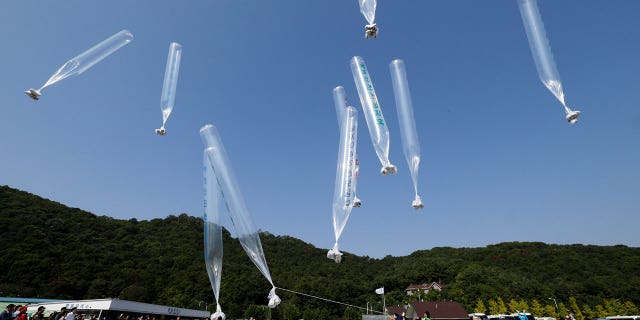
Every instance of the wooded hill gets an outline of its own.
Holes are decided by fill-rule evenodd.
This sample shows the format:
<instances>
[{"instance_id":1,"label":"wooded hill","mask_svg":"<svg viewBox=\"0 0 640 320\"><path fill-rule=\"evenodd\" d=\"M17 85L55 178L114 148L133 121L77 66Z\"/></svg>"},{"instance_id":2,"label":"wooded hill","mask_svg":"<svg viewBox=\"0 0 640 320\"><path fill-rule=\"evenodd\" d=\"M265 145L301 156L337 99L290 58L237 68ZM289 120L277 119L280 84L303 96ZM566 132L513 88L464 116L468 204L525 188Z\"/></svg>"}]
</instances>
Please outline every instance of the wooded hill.
<instances>
[{"instance_id":1,"label":"wooded hill","mask_svg":"<svg viewBox=\"0 0 640 320\"><path fill-rule=\"evenodd\" d=\"M372 302L375 309L381 310L380 297L374 293L375 288L385 287L387 305L403 304L410 300L404 290L409 284L444 282L445 289L420 298L429 300L450 299L463 303L469 312L482 311L489 313L496 311L513 312L514 308L534 310L547 316L558 316L570 309L584 318L638 312L637 306L640 302L640 249L624 246L562 245L510 242L479 248L454 248L444 247L418 251L408 256L376 259L345 253L341 265L326 258L326 251L291 237L273 235L265 232L260 235L275 285L280 287L359 306ZM5 186L0 186L0 295L8 296L79 299L116 298L190 308L207 305L213 311L215 303L203 260L203 220L186 214L147 221L122 220L96 215ZM252 315L262 319L270 286L246 256L239 243L224 230L224 258L220 305L230 318ZM360 311L278 290L283 303L271 313L272 319L332 319L337 318L358 319ZM556 298L561 309L558 313L549 297Z\"/></svg>"}]
</instances>

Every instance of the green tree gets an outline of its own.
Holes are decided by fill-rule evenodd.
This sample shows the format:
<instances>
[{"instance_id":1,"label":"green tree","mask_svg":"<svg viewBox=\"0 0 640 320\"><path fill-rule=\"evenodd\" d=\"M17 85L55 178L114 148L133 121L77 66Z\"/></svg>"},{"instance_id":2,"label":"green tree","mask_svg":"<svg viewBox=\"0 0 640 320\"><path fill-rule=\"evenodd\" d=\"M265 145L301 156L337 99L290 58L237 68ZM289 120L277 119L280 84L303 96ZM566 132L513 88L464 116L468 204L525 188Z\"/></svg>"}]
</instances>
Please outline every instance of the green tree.
<instances>
[{"instance_id":1,"label":"green tree","mask_svg":"<svg viewBox=\"0 0 640 320\"><path fill-rule=\"evenodd\" d=\"M256 305L252 304L247 307L247 308L244 313L244 317L247 318L253 317L257 320L268 320L269 316L268 310L266 310L266 307L262 305Z\"/></svg>"},{"instance_id":2,"label":"green tree","mask_svg":"<svg viewBox=\"0 0 640 320\"><path fill-rule=\"evenodd\" d=\"M537 317L544 315L544 309L543 307L537 299L533 299L530 304L529 311L534 317L539 316Z\"/></svg>"},{"instance_id":3,"label":"green tree","mask_svg":"<svg viewBox=\"0 0 640 320\"><path fill-rule=\"evenodd\" d=\"M577 302L576 298L572 296L573 297L569 297L569 307L574 314L575 318L578 320L585 320L585 317L579 307Z\"/></svg>"},{"instance_id":4,"label":"green tree","mask_svg":"<svg viewBox=\"0 0 640 320\"><path fill-rule=\"evenodd\" d=\"M280 313L283 320L297 320L300 318L300 314L298 310L295 305L287 302L282 302L277 308Z\"/></svg>"},{"instance_id":5,"label":"green tree","mask_svg":"<svg viewBox=\"0 0 640 320\"><path fill-rule=\"evenodd\" d=\"M604 307L606 311L607 316L612 316L617 315L619 314L621 309L623 309L623 305L619 300L615 299L605 299L604 302Z\"/></svg>"},{"instance_id":6,"label":"green tree","mask_svg":"<svg viewBox=\"0 0 640 320\"><path fill-rule=\"evenodd\" d=\"M636 315L640 313L638 307L631 301L625 301L624 306L625 314L630 315Z\"/></svg>"},{"instance_id":7,"label":"green tree","mask_svg":"<svg viewBox=\"0 0 640 320\"><path fill-rule=\"evenodd\" d=\"M582 311L582 313L586 320L587 319L593 319L597 317L597 315L595 311L588 305L587 304L583 304Z\"/></svg>"},{"instance_id":8,"label":"green tree","mask_svg":"<svg viewBox=\"0 0 640 320\"><path fill-rule=\"evenodd\" d=\"M542 316L549 317L557 317L557 312L555 306L550 304L546 304L543 309L544 311L543 310Z\"/></svg>"},{"instance_id":9,"label":"green tree","mask_svg":"<svg viewBox=\"0 0 640 320\"><path fill-rule=\"evenodd\" d=\"M519 303L515 299L511 299L508 304L507 310L510 312L522 311L523 310L519 308Z\"/></svg>"},{"instance_id":10,"label":"green tree","mask_svg":"<svg viewBox=\"0 0 640 320\"><path fill-rule=\"evenodd\" d=\"M567 307L563 302L559 302L558 305L558 310L559 310L556 315L557 320L558 319L562 319L569 313L569 309Z\"/></svg>"},{"instance_id":11,"label":"green tree","mask_svg":"<svg viewBox=\"0 0 640 320\"><path fill-rule=\"evenodd\" d=\"M498 303L500 313L504 314L508 313L508 311L505 303L501 297L498 297L497 300L497 305Z\"/></svg>"},{"instance_id":12,"label":"green tree","mask_svg":"<svg viewBox=\"0 0 640 320\"><path fill-rule=\"evenodd\" d=\"M527 302L524 300L519 300L511 299L509 302L507 312L517 312L525 310L526 312L529 308Z\"/></svg>"},{"instance_id":13,"label":"green tree","mask_svg":"<svg viewBox=\"0 0 640 320\"><path fill-rule=\"evenodd\" d=\"M487 308L481 298L478 298L476 301L475 307L474 309L474 313L485 313L487 312Z\"/></svg>"},{"instance_id":14,"label":"green tree","mask_svg":"<svg viewBox=\"0 0 640 320\"><path fill-rule=\"evenodd\" d=\"M609 315L608 314L607 310L601 305L599 304L595 306L596 310L597 317L602 318L603 318Z\"/></svg>"},{"instance_id":15,"label":"green tree","mask_svg":"<svg viewBox=\"0 0 640 320\"><path fill-rule=\"evenodd\" d=\"M344 319L349 320L358 320L362 319L362 312L357 309L349 307L347 308L346 309L344 315Z\"/></svg>"},{"instance_id":16,"label":"green tree","mask_svg":"<svg viewBox=\"0 0 640 320\"><path fill-rule=\"evenodd\" d=\"M503 300L499 297L495 298L497 299L490 299L488 302L489 306L488 306L490 314L504 314L507 312L507 308Z\"/></svg>"}]
</instances>

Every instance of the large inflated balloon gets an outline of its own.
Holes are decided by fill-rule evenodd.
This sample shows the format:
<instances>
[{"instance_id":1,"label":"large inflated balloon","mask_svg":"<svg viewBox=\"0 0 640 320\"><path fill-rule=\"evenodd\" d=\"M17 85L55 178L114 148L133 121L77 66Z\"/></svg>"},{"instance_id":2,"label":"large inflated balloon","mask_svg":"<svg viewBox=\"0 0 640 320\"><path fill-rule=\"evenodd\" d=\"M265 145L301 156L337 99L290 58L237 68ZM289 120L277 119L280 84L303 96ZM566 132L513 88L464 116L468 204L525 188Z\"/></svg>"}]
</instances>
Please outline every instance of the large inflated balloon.
<instances>
[{"instance_id":1,"label":"large inflated balloon","mask_svg":"<svg viewBox=\"0 0 640 320\"><path fill-rule=\"evenodd\" d=\"M208 156L204 151L203 159L204 181L204 255L206 267L216 302L216 312L212 315L211 319L217 319L219 316L226 320L226 316L222 311L220 304L220 287L222 272L223 251L222 228L220 221L221 214L224 210L224 200Z\"/></svg>"},{"instance_id":2,"label":"large inflated balloon","mask_svg":"<svg viewBox=\"0 0 640 320\"><path fill-rule=\"evenodd\" d=\"M264 253L261 243L258 230L254 224L239 187L237 180L221 139L217 130L213 125L207 124L200 129L200 134L205 147L205 152L209 160L227 208L229 212L232 223L240 241L241 245L251 260L273 287L268 296L269 301L268 305L272 308L276 307L281 301L275 292L276 288L271 277Z\"/></svg>"},{"instance_id":3,"label":"large inflated balloon","mask_svg":"<svg viewBox=\"0 0 640 320\"><path fill-rule=\"evenodd\" d=\"M165 135L166 133L165 125L173 109L175 101L175 97L177 89L177 84L182 53L182 46L178 43L175 42L170 44L168 57L166 65L163 85L160 102L163 120L161 128L155 130L159 135Z\"/></svg>"},{"instance_id":4,"label":"large inflated balloon","mask_svg":"<svg viewBox=\"0 0 640 320\"><path fill-rule=\"evenodd\" d=\"M404 154L407 162L414 186L415 198L411 205L416 209L420 209L424 207L421 198L418 193L418 173L421 157L420 146L417 133L413 109L413 106L408 84L404 61L397 59L390 62L390 69L399 123Z\"/></svg>"},{"instance_id":5,"label":"large inflated balloon","mask_svg":"<svg viewBox=\"0 0 640 320\"><path fill-rule=\"evenodd\" d=\"M337 263L341 262L342 253L339 251L338 242L348 220L355 201L355 191L357 182L356 175L357 128L358 112L352 107L348 107L344 115L345 117L341 129L337 166L332 208L335 242L333 248L327 253L327 257L334 260Z\"/></svg>"},{"instance_id":6,"label":"large inflated balloon","mask_svg":"<svg viewBox=\"0 0 640 320\"><path fill-rule=\"evenodd\" d=\"M39 99L41 95L41 90L58 82L68 77L81 74L88 69L97 63L133 40L133 35L127 30L122 30L68 61L55 72L42 87L36 90L32 88L24 92L35 101Z\"/></svg>"},{"instance_id":7,"label":"large inflated balloon","mask_svg":"<svg viewBox=\"0 0 640 320\"><path fill-rule=\"evenodd\" d=\"M350 65L355 84L357 89L367 125L369 130L370 137L377 155L382 165L381 173L385 175L392 173L396 173L396 167L389 161L389 132L383 115L381 106L378 99L369 73L363 58L356 56L351 59Z\"/></svg>"},{"instance_id":8,"label":"large inflated balloon","mask_svg":"<svg viewBox=\"0 0 640 320\"><path fill-rule=\"evenodd\" d=\"M347 100L344 88L342 86L338 86L333 89L334 104L336 111L338 121L339 129L341 129L344 121L346 111L349 106L348 100ZM362 201L355 195L354 204L354 208L358 208L362 205ZM359 160L356 153L356 179L358 179L359 171Z\"/></svg>"},{"instance_id":9,"label":"large inflated balloon","mask_svg":"<svg viewBox=\"0 0 640 320\"><path fill-rule=\"evenodd\" d=\"M537 4L537 0L518 0L520 11L532 54L534 59L539 77L541 81L562 104L566 114L567 121L573 124L577 122L580 111L572 111L566 104L562 84L550 46Z\"/></svg>"}]
</instances>

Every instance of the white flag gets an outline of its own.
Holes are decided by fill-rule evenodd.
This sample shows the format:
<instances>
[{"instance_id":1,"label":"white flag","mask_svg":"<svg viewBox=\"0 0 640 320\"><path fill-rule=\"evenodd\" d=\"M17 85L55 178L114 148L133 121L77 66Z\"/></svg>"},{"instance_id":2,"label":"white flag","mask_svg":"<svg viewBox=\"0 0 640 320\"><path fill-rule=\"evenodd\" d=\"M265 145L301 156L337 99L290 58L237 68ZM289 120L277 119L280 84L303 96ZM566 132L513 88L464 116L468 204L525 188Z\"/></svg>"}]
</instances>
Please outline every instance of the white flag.
<instances>
[{"instance_id":1,"label":"white flag","mask_svg":"<svg viewBox=\"0 0 640 320\"><path fill-rule=\"evenodd\" d=\"M384 287L380 287L382 288L377 288L375 291L376 294L384 294Z\"/></svg>"}]
</instances>

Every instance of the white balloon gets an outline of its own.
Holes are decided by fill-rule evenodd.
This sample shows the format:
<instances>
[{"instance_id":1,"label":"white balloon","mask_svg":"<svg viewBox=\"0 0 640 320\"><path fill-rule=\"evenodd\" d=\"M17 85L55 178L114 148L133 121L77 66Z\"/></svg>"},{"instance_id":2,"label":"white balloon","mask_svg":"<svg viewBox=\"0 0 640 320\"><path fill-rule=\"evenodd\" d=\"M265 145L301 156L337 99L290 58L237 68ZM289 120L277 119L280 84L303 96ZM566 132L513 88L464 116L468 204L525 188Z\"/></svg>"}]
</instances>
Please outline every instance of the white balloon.
<instances>
[{"instance_id":1,"label":"white balloon","mask_svg":"<svg viewBox=\"0 0 640 320\"><path fill-rule=\"evenodd\" d=\"M170 44L168 57L166 65L163 87L161 95L161 106L163 121L161 128L155 130L160 135L165 135L166 131L165 126L174 106L181 58L182 52L182 46L178 43L174 42Z\"/></svg>"},{"instance_id":2,"label":"white balloon","mask_svg":"<svg viewBox=\"0 0 640 320\"><path fill-rule=\"evenodd\" d=\"M335 106L337 117L338 118L339 130L341 129L344 121L347 108L349 105L346 96L344 88L342 86L338 86L333 89L334 106ZM355 195L354 204L354 208L361 207L362 201L355 194L355 187L354 190L354 197ZM359 175L359 165L360 163L356 153L355 174L355 178L358 179Z\"/></svg>"},{"instance_id":3,"label":"white balloon","mask_svg":"<svg viewBox=\"0 0 640 320\"><path fill-rule=\"evenodd\" d=\"M255 226L247 207L234 174L234 172L217 129L213 125L207 124L200 129L200 134L205 147L205 152L209 160L234 227L242 247L252 261L273 287L269 294L269 306L273 308L280 302L280 298L275 294L275 286L272 280L261 243L258 230Z\"/></svg>"},{"instance_id":4,"label":"white balloon","mask_svg":"<svg viewBox=\"0 0 640 320\"><path fill-rule=\"evenodd\" d=\"M341 130L334 191L332 208L333 218L333 224L335 239L334 247L327 253L327 257L334 260L337 264L341 261L342 253L339 252L338 243L339 239L345 227L354 204L355 198L355 191L357 182L356 175L357 128L357 111L352 107L348 107L344 114L345 116Z\"/></svg>"},{"instance_id":5,"label":"white balloon","mask_svg":"<svg viewBox=\"0 0 640 320\"><path fill-rule=\"evenodd\" d=\"M224 208L224 200L207 153L205 152L203 156L204 184L204 214L203 218L204 222L204 256L207 271L217 304L217 309L222 313L219 303L221 278L222 274L223 250L222 227L220 221L220 217ZM222 315L224 320L224 313Z\"/></svg>"},{"instance_id":6,"label":"white balloon","mask_svg":"<svg viewBox=\"0 0 640 320\"><path fill-rule=\"evenodd\" d=\"M541 81L562 104L564 108L567 121L572 124L576 123L581 111L572 111L566 104L562 84L549 43L541 16L537 4L537 0L517 0L529 43L539 77Z\"/></svg>"},{"instance_id":7,"label":"white balloon","mask_svg":"<svg viewBox=\"0 0 640 320\"><path fill-rule=\"evenodd\" d=\"M364 61L360 56L356 56L351 59L350 65L355 84L359 95L361 104L363 109L370 136L377 155L382 165L381 173L385 175L396 173L396 167L389 161L389 132L369 73Z\"/></svg>"},{"instance_id":8,"label":"white balloon","mask_svg":"<svg viewBox=\"0 0 640 320\"><path fill-rule=\"evenodd\" d=\"M415 194L415 198L411 205L416 209L422 209L424 206L418 192L418 173L421 156L419 142L416 128L412 102L405 70L404 61L397 59L390 62L390 69L399 123L404 154L408 164L414 187Z\"/></svg>"},{"instance_id":9,"label":"white balloon","mask_svg":"<svg viewBox=\"0 0 640 320\"><path fill-rule=\"evenodd\" d=\"M122 30L68 61L55 72L42 87L36 90L32 88L24 92L35 101L39 99L41 95L41 90L58 82L68 77L81 74L88 69L97 63L133 40L133 35L127 30Z\"/></svg>"}]
</instances>

